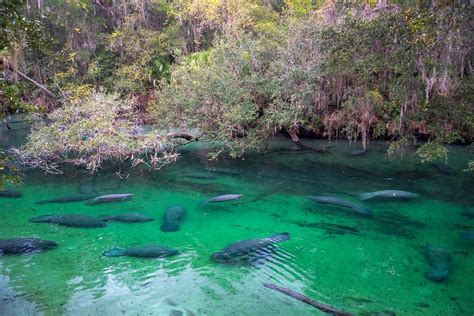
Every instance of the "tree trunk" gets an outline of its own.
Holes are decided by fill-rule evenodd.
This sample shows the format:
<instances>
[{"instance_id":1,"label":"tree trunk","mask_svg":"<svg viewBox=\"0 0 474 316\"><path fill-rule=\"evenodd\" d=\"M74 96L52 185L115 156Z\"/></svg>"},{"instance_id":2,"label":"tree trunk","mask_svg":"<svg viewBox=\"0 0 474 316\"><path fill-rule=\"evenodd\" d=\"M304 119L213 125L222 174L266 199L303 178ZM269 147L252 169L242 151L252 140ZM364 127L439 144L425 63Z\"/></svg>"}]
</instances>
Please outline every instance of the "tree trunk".
<instances>
[{"instance_id":1,"label":"tree trunk","mask_svg":"<svg viewBox=\"0 0 474 316\"><path fill-rule=\"evenodd\" d=\"M290 136L292 141L300 148L306 149L308 147L303 144L302 143L297 135L296 130L296 128L291 128L288 132Z\"/></svg>"}]
</instances>

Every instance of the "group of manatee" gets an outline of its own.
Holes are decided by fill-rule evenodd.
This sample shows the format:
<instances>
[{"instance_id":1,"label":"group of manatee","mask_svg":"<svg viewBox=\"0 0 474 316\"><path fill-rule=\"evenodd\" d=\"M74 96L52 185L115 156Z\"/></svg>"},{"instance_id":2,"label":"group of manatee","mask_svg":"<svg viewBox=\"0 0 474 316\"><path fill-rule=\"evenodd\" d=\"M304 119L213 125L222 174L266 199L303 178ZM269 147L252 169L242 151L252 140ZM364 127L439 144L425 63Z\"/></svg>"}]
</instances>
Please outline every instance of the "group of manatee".
<instances>
[{"instance_id":1,"label":"group of manatee","mask_svg":"<svg viewBox=\"0 0 474 316\"><path fill-rule=\"evenodd\" d=\"M274 234L268 237L238 241L227 246L211 255L212 260L219 263L247 263L256 262L272 254L276 248L274 244L291 239L288 232ZM151 217L138 213L124 213L112 215L105 215L97 217L79 214L45 215L34 217L29 220L33 223L48 223L71 227L105 227L107 222L114 221L130 223L139 223L153 221ZM429 271L425 273L425 277L436 282L441 282L447 278L452 268L452 257L446 250L432 245L426 245L424 254L430 267ZM0 240L0 253L5 255L31 253L47 250L57 247L56 242L34 238L20 238ZM178 250L163 245L153 244L127 248L113 248L103 252L104 256L111 257L126 256L148 258L160 258L179 254ZM97 196L93 194L79 194L81 195L63 196L36 202L40 205L51 203L63 203L83 201L88 205L94 205L128 200L132 198L134 194L114 194ZM370 216L373 212L365 206L334 196L307 196L307 199L320 204L326 204L346 208L359 215ZM174 206L165 210L160 228L164 232L174 232L179 230L180 222L184 219L186 211L183 206ZM385 190L359 194L359 200L364 201L375 198L408 199L417 198L419 194L398 190ZM226 194L213 197L202 202L201 205L231 201L239 199L244 196L240 194ZM8 191L4 190L0 192L1 197L22 197L21 193L17 191ZM472 241L474 232L467 231L460 234L461 239Z\"/></svg>"},{"instance_id":2,"label":"group of manatee","mask_svg":"<svg viewBox=\"0 0 474 316\"><path fill-rule=\"evenodd\" d=\"M97 217L81 214L57 214L36 216L30 219L30 223L46 223L69 227L90 228L96 228L105 227L111 221L130 223L141 223L155 220L153 218L143 214L132 212L110 215L104 215ZM210 257L216 262L226 263L235 262L252 262L259 255L269 254L274 248L272 244L290 239L288 233L281 233L265 238L240 241L230 245L215 253ZM20 237L0 240L0 255L27 254L49 250L58 246L57 242L35 238ZM178 249L156 244L126 248L114 248L104 251L103 256L112 257L124 256L146 258L161 258L179 254ZM36 204L41 205L52 203L65 203L85 201L86 205L94 205L105 203L124 201L132 198L134 194L114 194L98 196L91 194L81 194L79 195L61 196L36 202ZM184 219L186 211L184 207L178 206L169 207L165 210L160 228L162 232L177 232L180 228L180 222ZM227 194L213 197L202 202L201 205L236 200L244 195L238 194ZM7 197L22 197L21 193L17 191L5 191L0 191L0 196Z\"/></svg>"},{"instance_id":3,"label":"group of manatee","mask_svg":"<svg viewBox=\"0 0 474 316\"><path fill-rule=\"evenodd\" d=\"M427 260L430 269L424 274L425 277L435 282L441 282L447 279L452 269L453 261L452 257L449 252L439 247L429 244L424 249L424 255ZM368 216L372 214L372 211L368 208L362 205L336 197L330 196L308 196L307 198L315 202L322 204L328 204L337 206L347 208L359 215ZM412 199L420 196L418 194L410 192L398 190L384 190L380 191L370 192L359 194L359 200L364 201L375 198L402 199ZM468 231L462 231L459 235L462 240L473 241L474 239L474 232Z\"/></svg>"}]
</instances>

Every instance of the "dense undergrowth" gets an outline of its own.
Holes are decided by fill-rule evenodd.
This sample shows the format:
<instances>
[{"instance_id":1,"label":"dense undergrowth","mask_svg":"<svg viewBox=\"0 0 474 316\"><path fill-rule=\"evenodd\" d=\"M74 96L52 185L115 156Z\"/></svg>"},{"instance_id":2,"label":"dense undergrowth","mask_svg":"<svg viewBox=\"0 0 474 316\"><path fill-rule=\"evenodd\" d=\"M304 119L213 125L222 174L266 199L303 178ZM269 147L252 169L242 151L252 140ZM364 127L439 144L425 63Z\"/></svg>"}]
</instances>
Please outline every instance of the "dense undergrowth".
<instances>
[{"instance_id":1,"label":"dense undergrowth","mask_svg":"<svg viewBox=\"0 0 474 316\"><path fill-rule=\"evenodd\" d=\"M61 163L72 163L96 171L105 160L127 161L133 165L146 164L154 168L176 160L177 139L212 141L214 157L224 151L236 157L250 148L264 149L271 136L284 132L300 145L300 137L347 138L351 143L359 141L364 149L372 138L390 140L389 156L403 153L404 148L420 140L427 141L417 151L423 162L448 155L445 143L472 143L474 126L472 65L473 61L473 7L467 3L415 5L407 2L312 1L290 0L257 1L243 0L225 1L189 0L173 2L157 0L115 2L71 0L22 2L5 0L10 14L2 16L1 48L5 80L0 82L4 112L40 112L49 118L34 129L27 144L14 153L27 165L57 172ZM151 133L141 133L144 123L153 126ZM185 135L189 130L197 130L199 135ZM22 74L33 80L24 82Z\"/></svg>"}]
</instances>

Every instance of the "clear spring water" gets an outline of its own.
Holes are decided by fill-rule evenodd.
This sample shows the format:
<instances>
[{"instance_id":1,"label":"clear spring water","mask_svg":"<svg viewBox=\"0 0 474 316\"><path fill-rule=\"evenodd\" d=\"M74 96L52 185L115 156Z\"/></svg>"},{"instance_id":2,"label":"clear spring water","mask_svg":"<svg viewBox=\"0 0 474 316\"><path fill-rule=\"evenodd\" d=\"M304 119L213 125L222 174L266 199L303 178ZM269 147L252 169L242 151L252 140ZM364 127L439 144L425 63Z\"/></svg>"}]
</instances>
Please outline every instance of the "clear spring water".
<instances>
[{"instance_id":1,"label":"clear spring water","mask_svg":"<svg viewBox=\"0 0 474 316\"><path fill-rule=\"evenodd\" d=\"M93 176L76 170L60 176L45 175L39 171L26 172L21 188L22 199L0 198L0 239L21 236L31 236L56 241L60 246L53 250L32 255L0 257L0 315L182 315L227 315L319 315L323 313L306 304L262 286L262 282L270 282L302 293L318 301L357 314L389 310L399 315L472 315L474 311L474 244L459 240L458 231L474 229L473 220L460 214L473 206L473 175L463 172L470 155L465 147L450 147L449 171L442 167L419 163L411 153L401 159L387 160L384 155L385 144L373 144L366 156L349 156L351 149L345 141L335 142L327 153L294 151L291 142L275 139L267 155L250 154L243 159L225 159L208 162L205 148L196 145L186 148L179 162L158 172L122 170L123 180L112 171ZM210 260L210 254L237 240L265 237L277 232L290 232L291 239L278 245L276 254L263 263L254 266L217 264ZM83 213L96 216L133 211L154 217L155 221L137 224L109 223L107 227L91 229L29 223L28 218L45 214ZM305 199L305 195L333 195L356 202L358 193L384 189L401 189L421 194L421 198L407 201L374 200L360 203L374 210L372 217L360 217L344 209L315 203ZM81 203L35 205L36 201L61 195L77 194L82 183L102 193L134 193L132 201L88 206ZM428 267L422 251L428 242L448 249L454 260L453 272L444 283L435 283L423 277ZM100 255L109 248L141 245L157 243L180 249L181 255L161 259L107 258ZM164 209L177 204L184 206L188 212L179 232L163 233L159 229ZM246 195L241 200L213 205L199 206L200 202L212 196L225 193L240 193ZM24 130L2 133L1 143L5 146L21 141ZM322 141L307 141L308 145L320 148L329 144Z\"/></svg>"}]
</instances>

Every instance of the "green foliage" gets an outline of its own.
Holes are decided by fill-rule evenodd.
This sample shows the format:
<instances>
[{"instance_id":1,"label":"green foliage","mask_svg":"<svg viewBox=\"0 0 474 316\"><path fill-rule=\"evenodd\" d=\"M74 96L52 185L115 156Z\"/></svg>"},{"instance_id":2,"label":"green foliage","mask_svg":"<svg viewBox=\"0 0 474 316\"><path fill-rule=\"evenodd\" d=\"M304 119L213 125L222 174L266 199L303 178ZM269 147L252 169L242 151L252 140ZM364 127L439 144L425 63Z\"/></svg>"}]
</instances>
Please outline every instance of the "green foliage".
<instances>
[{"instance_id":1,"label":"green foliage","mask_svg":"<svg viewBox=\"0 0 474 316\"><path fill-rule=\"evenodd\" d=\"M113 160L118 164L128 161L132 166L144 164L152 168L157 168L176 159L176 155L166 149L165 138L154 133L144 134L137 120L137 116L133 109L133 105L119 100L118 95L108 95L98 92L94 92L81 98L72 97L66 105L50 114L51 124L43 124L30 135L27 143L16 153L18 159L28 166L41 168L49 172L60 172L58 162L65 162L84 167L92 171L97 171L105 161Z\"/></svg>"},{"instance_id":2,"label":"green foliage","mask_svg":"<svg viewBox=\"0 0 474 316\"><path fill-rule=\"evenodd\" d=\"M12 161L10 157L2 150L0 153L0 190L2 190L5 185L17 185L21 183L21 179L20 172L16 165Z\"/></svg>"},{"instance_id":3,"label":"green foliage","mask_svg":"<svg viewBox=\"0 0 474 316\"><path fill-rule=\"evenodd\" d=\"M420 158L422 162L428 162L433 161L437 159L442 158L447 161L448 153L448 149L444 146L437 142L427 142L419 148L416 152L416 153Z\"/></svg>"},{"instance_id":4,"label":"green foliage","mask_svg":"<svg viewBox=\"0 0 474 316\"><path fill-rule=\"evenodd\" d=\"M108 93L117 93L132 115L117 121L134 125L154 121L156 135L171 130L198 130L202 139L211 141L214 146L213 158L226 149L235 157L250 148L262 148L273 134L282 131L299 133L303 129L314 136L345 137L351 142L361 140L364 147L370 138L392 139L387 155L402 154L419 138L431 141L418 150L421 159L426 160L443 155L442 144L472 141L474 128L472 63L474 18L472 8L454 4L407 6L399 3L384 5L380 2L283 0L183 0L171 2L162 0L122 1L48 0L25 11L24 2L7 1L11 6L4 33L15 34L15 48L8 58L67 100L64 106L52 113L62 130L45 126L33 132L28 147L38 143L36 157L24 147L25 156L47 163L41 167L50 168L52 162L69 161L96 169L105 159L94 144L85 141L76 133L94 128L85 121L61 121L61 116L70 115L73 106L79 107L85 117L107 130L94 106L100 101L105 102L99 109L115 117L119 99L93 91L102 86ZM134 151L132 137L126 133L101 133L106 147L111 148L112 158L124 159L126 150ZM36 31L54 35L53 47L30 46L24 32L13 23L18 19L37 24ZM2 88L11 104L19 100L20 93L32 88L16 84ZM162 135L161 143L171 146L176 142ZM35 92L27 91L31 100L39 95ZM43 108L54 109L58 104L45 104ZM71 139L72 147L67 147L65 135ZM145 153L137 149L135 157ZM52 152L50 138L56 146ZM119 149L119 143L124 144L123 151Z\"/></svg>"},{"instance_id":5,"label":"green foliage","mask_svg":"<svg viewBox=\"0 0 474 316\"><path fill-rule=\"evenodd\" d=\"M26 41L29 49L41 53L49 48L50 42L44 31L44 23L45 17L40 15L29 16L25 11L26 5L26 0L0 0L0 54L5 53L19 44Z\"/></svg>"}]
</instances>

